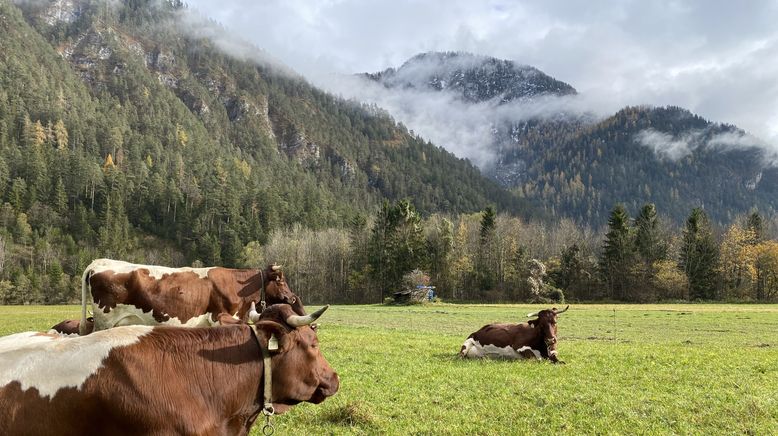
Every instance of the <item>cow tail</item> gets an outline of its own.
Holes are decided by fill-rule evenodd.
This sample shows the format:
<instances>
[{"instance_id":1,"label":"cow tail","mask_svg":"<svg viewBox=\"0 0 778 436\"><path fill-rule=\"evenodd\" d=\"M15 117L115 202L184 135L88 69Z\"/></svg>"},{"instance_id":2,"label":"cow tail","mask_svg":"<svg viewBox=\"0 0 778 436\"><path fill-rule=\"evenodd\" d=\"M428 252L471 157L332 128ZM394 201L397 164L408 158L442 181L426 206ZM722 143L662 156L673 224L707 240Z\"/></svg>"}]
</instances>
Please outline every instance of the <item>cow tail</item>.
<instances>
[{"instance_id":1,"label":"cow tail","mask_svg":"<svg viewBox=\"0 0 778 436\"><path fill-rule=\"evenodd\" d=\"M93 272L91 268L87 267L83 273L81 282L82 288L82 296L81 305L82 303L81 320L79 326L79 335L85 335L88 333L87 328L87 297L91 292L89 281Z\"/></svg>"}]
</instances>

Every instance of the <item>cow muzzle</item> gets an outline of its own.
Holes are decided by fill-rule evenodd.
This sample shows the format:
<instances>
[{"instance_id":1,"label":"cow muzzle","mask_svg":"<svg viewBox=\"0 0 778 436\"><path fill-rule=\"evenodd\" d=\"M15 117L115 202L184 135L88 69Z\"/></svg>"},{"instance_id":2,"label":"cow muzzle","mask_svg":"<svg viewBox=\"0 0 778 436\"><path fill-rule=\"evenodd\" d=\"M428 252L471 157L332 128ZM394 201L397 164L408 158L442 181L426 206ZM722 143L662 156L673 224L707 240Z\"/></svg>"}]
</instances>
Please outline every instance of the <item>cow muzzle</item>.
<instances>
[{"instance_id":1,"label":"cow muzzle","mask_svg":"<svg viewBox=\"0 0 778 436\"><path fill-rule=\"evenodd\" d=\"M333 372L331 376L326 380L322 380L319 385L314 392L309 402L316 404L323 402L327 398L332 396L336 394L339 389L339 378L337 374Z\"/></svg>"},{"instance_id":2,"label":"cow muzzle","mask_svg":"<svg viewBox=\"0 0 778 436\"><path fill-rule=\"evenodd\" d=\"M557 341L556 337L549 337L544 340L547 346L549 346L553 345L557 343Z\"/></svg>"}]
</instances>

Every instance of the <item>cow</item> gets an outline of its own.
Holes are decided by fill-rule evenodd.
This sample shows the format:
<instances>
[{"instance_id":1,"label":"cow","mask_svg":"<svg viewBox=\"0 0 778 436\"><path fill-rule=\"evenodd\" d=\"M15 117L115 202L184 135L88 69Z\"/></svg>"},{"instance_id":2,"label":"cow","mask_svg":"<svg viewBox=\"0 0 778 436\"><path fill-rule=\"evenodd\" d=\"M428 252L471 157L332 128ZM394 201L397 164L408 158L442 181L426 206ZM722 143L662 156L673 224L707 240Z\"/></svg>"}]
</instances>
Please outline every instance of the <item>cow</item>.
<instances>
[{"instance_id":1,"label":"cow","mask_svg":"<svg viewBox=\"0 0 778 436\"><path fill-rule=\"evenodd\" d=\"M75 334L79 334L81 321L76 319L72 319L68 320L65 320L51 327L48 333ZM92 317L88 317L86 321L86 327L85 331L87 334L92 332L93 328L93 323L94 321Z\"/></svg>"},{"instance_id":2,"label":"cow","mask_svg":"<svg viewBox=\"0 0 778 436\"><path fill-rule=\"evenodd\" d=\"M32 332L16 334L0 338L0 435L38 434L63 435L93 434L128 435L156 434L246 435L261 412L282 413L300 402L320 403L338 391L340 380L320 351L316 331L309 326L327 307L306 316L297 315L290 305L278 304L269 307L255 318L253 326L244 323L206 328L136 325L116 327L81 337Z\"/></svg>"},{"instance_id":3,"label":"cow","mask_svg":"<svg viewBox=\"0 0 778 436\"><path fill-rule=\"evenodd\" d=\"M82 277L82 310L79 333L83 335L89 333L89 326L87 322L87 307L91 305L94 319L93 332L123 325L146 325L165 324L191 327L217 325L219 315L228 314L245 321L252 302L283 303L290 304L298 315L306 314L301 300L289 289L280 266L272 265L263 270L253 269L231 269L220 267L192 268L188 267L178 268L136 264L110 259L96 259L86 268Z\"/></svg>"},{"instance_id":4,"label":"cow","mask_svg":"<svg viewBox=\"0 0 778 436\"><path fill-rule=\"evenodd\" d=\"M518 324L498 323L486 325L468 337L462 346L459 355L464 358L478 358L487 357L513 359L520 359L527 358L539 360L543 358L548 359L554 363L565 363L557 358L557 316L563 313L569 309L569 304L565 309L558 311L554 308L528 314L529 318L538 317L525 323Z\"/></svg>"}]
</instances>

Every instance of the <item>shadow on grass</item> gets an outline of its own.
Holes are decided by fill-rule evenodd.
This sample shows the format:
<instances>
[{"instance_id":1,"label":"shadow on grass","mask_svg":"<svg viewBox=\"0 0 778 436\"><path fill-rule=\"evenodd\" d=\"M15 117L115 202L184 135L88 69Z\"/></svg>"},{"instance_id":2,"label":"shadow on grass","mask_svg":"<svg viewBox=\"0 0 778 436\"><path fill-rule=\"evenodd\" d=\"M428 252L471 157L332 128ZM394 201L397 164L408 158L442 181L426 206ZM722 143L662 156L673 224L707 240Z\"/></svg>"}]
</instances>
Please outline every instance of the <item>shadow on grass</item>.
<instances>
[{"instance_id":1,"label":"shadow on grass","mask_svg":"<svg viewBox=\"0 0 778 436\"><path fill-rule=\"evenodd\" d=\"M319 416L322 421L338 425L350 427L358 427L363 429L367 429L375 427L377 418L369 406L359 401L355 401L340 405L324 412Z\"/></svg>"},{"instance_id":2,"label":"shadow on grass","mask_svg":"<svg viewBox=\"0 0 778 436\"><path fill-rule=\"evenodd\" d=\"M457 352L452 353L440 353L432 354L431 356L435 361L448 363L469 365L486 364L510 365L531 364L552 364L552 362L546 359L539 360L533 359L519 359L497 358L483 358L481 359L461 358Z\"/></svg>"}]
</instances>

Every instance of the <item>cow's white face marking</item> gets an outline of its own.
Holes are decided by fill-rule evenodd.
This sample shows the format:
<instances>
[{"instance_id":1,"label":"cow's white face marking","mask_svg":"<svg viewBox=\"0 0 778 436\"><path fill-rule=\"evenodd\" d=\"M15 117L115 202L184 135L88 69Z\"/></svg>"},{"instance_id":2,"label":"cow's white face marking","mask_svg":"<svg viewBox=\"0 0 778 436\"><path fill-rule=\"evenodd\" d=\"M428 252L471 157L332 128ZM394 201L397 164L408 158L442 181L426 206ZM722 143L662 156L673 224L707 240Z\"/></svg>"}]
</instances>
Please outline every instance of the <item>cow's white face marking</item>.
<instances>
[{"instance_id":1,"label":"cow's white face marking","mask_svg":"<svg viewBox=\"0 0 778 436\"><path fill-rule=\"evenodd\" d=\"M464 353L464 357L473 358L492 358L515 359L522 359L526 358L522 353L526 351L531 351L536 359L541 359L541 355L539 351L526 346L522 347L517 350L509 346L502 347L498 347L492 344L487 344L483 345L472 338L468 338L463 345L465 348Z\"/></svg>"},{"instance_id":2,"label":"cow's white face marking","mask_svg":"<svg viewBox=\"0 0 778 436\"><path fill-rule=\"evenodd\" d=\"M186 267L174 268L161 266L136 264L110 259L96 259L86 269L87 271L91 270L94 274L110 270L116 273L128 273L140 269L147 269L151 278L160 279L165 275L184 272L192 272L196 274L201 278L206 278L209 271L216 267L196 268Z\"/></svg>"},{"instance_id":3,"label":"cow's white face marking","mask_svg":"<svg viewBox=\"0 0 778 436\"><path fill-rule=\"evenodd\" d=\"M153 316L153 310L145 312L136 306L123 304L118 304L106 314L93 303L94 315L94 331L109 329L116 326L139 325L165 325L187 327L210 327L218 324L218 322L212 320L211 313L206 313L189 319L183 322L178 317L171 317L169 320L162 322L157 321Z\"/></svg>"},{"instance_id":4,"label":"cow's white face marking","mask_svg":"<svg viewBox=\"0 0 778 436\"><path fill-rule=\"evenodd\" d=\"M140 338L152 330L152 326L131 326L92 333L91 335L74 337L66 335L43 335L37 332L26 332L0 338L0 388L15 381L19 382L23 391L36 388L41 397L54 397L59 390L70 387L80 389L85 381L98 370L112 349L131 345L138 342Z\"/></svg>"}]
</instances>

